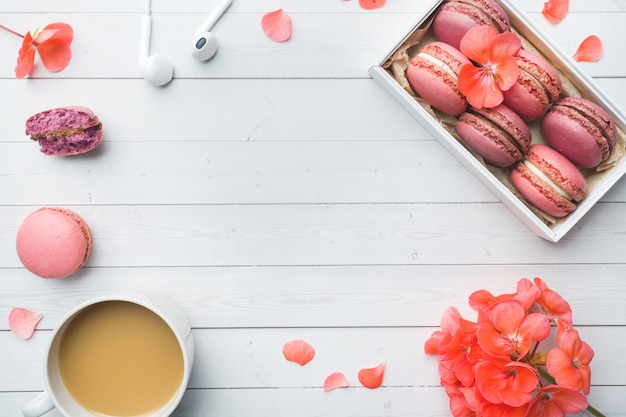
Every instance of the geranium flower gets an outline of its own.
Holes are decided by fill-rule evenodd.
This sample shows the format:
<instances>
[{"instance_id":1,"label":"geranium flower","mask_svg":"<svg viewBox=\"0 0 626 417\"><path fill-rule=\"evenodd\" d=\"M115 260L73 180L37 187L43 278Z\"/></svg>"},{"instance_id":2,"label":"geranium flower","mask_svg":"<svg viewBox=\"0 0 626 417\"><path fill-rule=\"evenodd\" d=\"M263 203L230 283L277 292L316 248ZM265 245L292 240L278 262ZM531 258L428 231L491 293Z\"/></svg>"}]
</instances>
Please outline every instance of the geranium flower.
<instances>
[{"instance_id":1,"label":"geranium flower","mask_svg":"<svg viewBox=\"0 0 626 417\"><path fill-rule=\"evenodd\" d=\"M539 381L537 373L533 367L525 363L514 361L498 360L480 362L476 367L476 385L482 396L492 404L499 404L503 403L512 407L519 407L528 403L532 399L532 395Z\"/></svg>"},{"instance_id":2,"label":"geranium flower","mask_svg":"<svg viewBox=\"0 0 626 417\"><path fill-rule=\"evenodd\" d=\"M555 385L547 385L540 390L532 401L527 416L530 417L564 417L568 414L577 414L586 409L589 404L585 396L579 392L566 387Z\"/></svg>"},{"instance_id":3,"label":"geranium flower","mask_svg":"<svg viewBox=\"0 0 626 417\"><path fill-rule=\"evenodd\" d=\"M444 382L449 383L454 383L459 380L465 386L472 385L474 378L473 368L475 363L482 359L482 351L478 345L476 336L477 324L462 318L460 314L456 308L450 306L442 316L441 325L441 331L437 331L425 342L425 351L438 354L441 368L440 373Z\"/></svg>"},{"instance_id":4,"label":"geranium flower","mask_svg":"<svg viewBox=\"0 0 626 417\"><path fill-rule=\"evenodd\" d=\"M563 332L558 341L560 348L555 348L550 351L547 356L546 367L548 371L555 379L558 385L565 386L577 391L581 390L587 396L590 391L590 386L591 370L589 365L594 356L594 352L588 344L581 340L578 333L575 329L571 328Z\"/></svg>"},{"instance_id":5,"label":"geranium flower","mask_svg":"<svg viewBox=\"0 0 626 417\"><path fill-rule=\"evenodd\" d=\"M482 349L494 357L516 353L520 357L524 357L530 349L533 341L543 340L550 334L550 323L546 316L536 313L527 314L521 303L515 300L505 300L494 305L488 315L489 321L480 322L477 334L478 342Z\"/></svg>"},{"instance_id":6,"label":"geranium flower","mask_svg":"<svg viewBox=\"0 0 626 417\"><path fill-rule=\"evenodd\" d=\"M34 66L35 56L38 52L42 63L46 69L52 72L57 72L63 70L70 62L72 55L70 46L73 40L73 30L71 26L65 23L58 22L47 25L42 31L35 30L34 36L29 32L24 36L10 30L13 33L23 37L23 42L18 54L17 64L15 68L16 78L21 79L29 75Z\"/></svg>"},{"instance_id":7,"label":"geranium flower","mask_svg":"<svg viewBox=\"0 0 626 417\"><path fill-rule=\"evenodd\" d=\"M470 305L479 315L476 323L463 318L455 307L448 307L442 317L440 330L434 331L424 345L425 353L438 355L438 370L441 384L449 398L449 407L454 417L558 417L578 413L584 409L595 417L605 417L602 413L587 403L586 396L590 389L590 364L594 352L579 336L572 326L571 309L566 301L538 277L533 281L523 278L518 281L516 292L495 295L484 289L473 292L469 298ZM543 350L538 349L541 343L549 337L554 327L558 346Z\"/></svg>"},{"instance_id":8,"label":"geranium flower","mask_svg":"<svg viewBox=\"0 0 626 417\"><path fill-rule=\"evenodd\" d=\"M535 285L540 289L540 294L536 301L541 308L541 312L547 316L553 324L557 324L560 322L564 324L566 328L572 327L572 311L568 302L556 292L550 289L544 281L540 278L534 278Z\"/></svg>"},{"instance_id":9,"label":"geranium flower","mask_svg":"<svg viewBox=\"0 0 626 417\"><path fill-rule=\"evenodd\" d=\"M479 26L471 29L465 34L460 43L460 51L477 65L466 64L461 70L458 79L459 90L464 94L471 105L476 108L489 108L494 107L502 103L503 99L502 91L506 91L516 83L520 73L519 67L514 58L521 48L521 42L517 35L511 32L500 33L494 28L490 26Z\"/></svg>"}]
</instances>

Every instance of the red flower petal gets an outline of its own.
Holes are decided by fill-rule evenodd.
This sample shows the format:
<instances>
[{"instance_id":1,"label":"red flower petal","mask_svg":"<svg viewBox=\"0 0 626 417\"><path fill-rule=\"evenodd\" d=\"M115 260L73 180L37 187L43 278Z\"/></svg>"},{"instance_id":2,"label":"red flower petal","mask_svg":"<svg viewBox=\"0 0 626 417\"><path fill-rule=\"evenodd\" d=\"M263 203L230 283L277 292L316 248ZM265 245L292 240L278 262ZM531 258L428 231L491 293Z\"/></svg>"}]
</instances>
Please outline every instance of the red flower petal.
<instances>
[{"instance_id":1,"label":"red flower petal","mask_svg":"<svg viewBox=\"0 0 626 417\"><path fill-rule=\"evenodd\" d=\"M367 368L361 369L358 373L358 378L360 382L363 386L367 388L374 389L379 387L382 385L386 364L385 360L377 366L373 368Z\"/></svg>"},{"instance_id":2,"label":"red flower petal","mask_svg":"<svg viewBox=\"0 0 626 417\"><path fill-rule=\"evenodd\" d=\"M491 73L482 68L475 67L470 64L466 64L461 70L459 74L459 81L458 85L460 90L466 97L469 103L476 108L492 108L502 103L503 97L501 90L497 86Z\"/></svg>"},{"instance_id":3,"label":"red flower petal","mask_svg":"<svg viewBox=\"0 0 626 417\"><path fill-rule=\"evenodd\" d=\"M596 35L591 35L583 40L573 57L577 62L594 62L598 61L601 57L603 53L603 46L601 40Z\"/></svg>"},{"instance_id":4,"label":"red flower petal","mask_svg":"<svg viewBox=\"0 0 626 417\"><path fill-rule=\"evenodd\" d=\"M284 42L290 38L292 31L291 17L282 10L284 9L278 9L278 10L265 14L262 18L261 22L263 30L268 37L274 41L279 42Z\"/></svg>"},{"instance_id":5,"label":"red flower petal","mask_svg":"<svg viewBox=\"0 0 626 417\"><path fill-rule=\"evenodd\" d=\"M547 20L552 23L555 24L559 22L564 19L568 12L569 8L569 0L550 0L546 2L545 1L542 13Z\"/></svg>"},{"instance_id":6,"label":"red flower petal","mask_svg":"<svg viewBox=\"0 0 626 417\"><path fill-rule=\"evenodd\" d=\"M18 337L22 339L29 339L34 333L35 329L42 318L42 314L38 313L22 308L13 308L9 315L9 327L14 333Z\"/></svg>"},{"instance_id":7,"label":"red flower petal","mask_svg":"<svg viewBox=\"0 0 626 417\"><path fill-rule=\"evenodd\" d=\"M73 40L73 29L67 23L53 23L45 27L36 37L34 41L42 62L46 69L52 72L56 72L66 68L71 59L72 55L70 46Z\"/></svg>"},{"instance_id":8,"label":"red flower petal","mask_svg":"<svg viewBox=\"0 0 626 417\"><path fill-rule=\"evenodd\" d=\"M16 79L22 79L28 75L31 71L34 65L35 54L35 50L33 46L33 40L30 32L27 32L24 37L23 42L18 54L17 64L15 69Z\"/></svg>"},{"instance_id":9,"label":"red flower petal","mask_svg":"<svg viewBox=\"0 0 626 417\"><path fill-rule=\"evenodd\" d=\"M359 3L362 8L370 10L376 9L384 6L386 2L386 0L359 0Z\"/></svg>"},{"instance_id":10,"label":"red flower petal","mask_svg":"<svg viewBox=\"0 0 626 417\"><path fill-rule=\"evenodd\" d=\"M313 359L315 353L315 349L307 342L303 340L298 339L287 342L283 347L282 352L286 360L294 362L299 364L303 366Z\"/></svg>"},{"instance_id":11,"label":"red flower petal","mask_svg":"<svg viewBox=\"0 0 626 417\"><path fill-rule=\"evenodd\" d=\"M343 373L339 372L334 372L326 377L324 384L324 391L327 392L339 388L344 388L350 386L346 378Z\"/></svg>"}]
</instances>

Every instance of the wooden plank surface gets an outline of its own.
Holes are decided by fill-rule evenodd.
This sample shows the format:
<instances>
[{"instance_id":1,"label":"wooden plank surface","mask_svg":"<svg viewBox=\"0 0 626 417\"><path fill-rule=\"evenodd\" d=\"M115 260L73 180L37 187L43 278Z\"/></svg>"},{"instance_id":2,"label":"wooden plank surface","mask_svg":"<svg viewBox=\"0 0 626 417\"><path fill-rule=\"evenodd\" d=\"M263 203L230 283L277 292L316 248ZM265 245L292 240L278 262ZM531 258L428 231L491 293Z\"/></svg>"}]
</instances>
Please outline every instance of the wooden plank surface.
<instances>
[{"instance_id":1,"label":"wooden plank surface","mask_svg":"<svg viewBox=\"0 0 626 417\"><path fill-rule=\"evenodd\" d=\"M176 64L174 81L164 88L154 88L141 79L136 55L145 1L102 0L65 2L4 0L0 13L0 23L22 32L56 21L69 22L75 29L72 64L60 73L48 73L38 63L31 79L15 80L12 73L21 39L0 31L0 181L0 409L5 417L19 416L21 407L43 389L43 354L53 329L69 308L104 293L149 289L167 293L180 305L193 328L197 354L189 388L174 416L267 417L450 416L445 391L440 387L435 358L423 354L423 341L437 328L442 312L452 304L470 319L474 317L466 298L482 287L496 293L513 292L518 278L540 276L571 303L576 326L595 351L590 402L609 416L626 416L626 380L622 371L626 330L626 224L626 181L621 179L558 245L537 238L378 85L366 75L429 7L432 1L390 0L381 10L363 10L356 0L236 0L214 29L222 46L213 60L198 64L187 52L189 37L217 0L152 1L154 24L152 51L165 54ZM600 62L580 64L618 108L626 108L626 2L620 0L572 1L568 17L558 25L549 24L540 13L544 0L528 0L520 7L564 52L572 54L583 37L595 33L604 41L605 53ZM85 217L94 235L94 249L84 269L64 280L42 280L24 269L15 252L15 235L24 217L41 206L65 206ZM44 157L24 133L24 120L40 110L67 105L91 106L104 123L105 141L97 150L76 158ZM292 15L294 32L288 43L273 43L260 30L262 14L280 8ZM16 305L44 313L34 338L20 341L9 330L6 317ZM305 338L317 348L316 359L304 368L285 361L280 352L284 341ZM384 361L388 366L382 389L363 389L355 378L357 370ZM321 388L326 374L342 370L352 386L326 394Z\"/></svg>"}]
</instances>

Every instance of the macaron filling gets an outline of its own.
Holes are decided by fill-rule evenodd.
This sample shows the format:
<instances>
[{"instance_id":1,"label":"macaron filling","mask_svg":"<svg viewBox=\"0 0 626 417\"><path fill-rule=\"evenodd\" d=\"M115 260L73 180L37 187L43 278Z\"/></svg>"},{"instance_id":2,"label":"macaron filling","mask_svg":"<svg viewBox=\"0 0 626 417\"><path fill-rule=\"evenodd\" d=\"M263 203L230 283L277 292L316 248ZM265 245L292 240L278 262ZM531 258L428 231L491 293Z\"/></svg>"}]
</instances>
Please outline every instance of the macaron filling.
<instances>
[{"instance_id":1,"label":"macaron filling","mask_svg":"<svg viewBox=\"0 0 626 417\"><path fill-rule=\"evenodd\" d=\"M547 185L552 188L560 195L570 201L575 201L572 197L553 181L542 171L528 160L524 160L523 163L532 173L538 177Z\"/></svg>"},{"instance_id":2,"label":"macaron filling","mask_svg":"<svg viewBox=\"0 0 626 417\"><path fill-rule=\"evenodd\" d=\"M419 52L416 56L425 60L440 68L442 70L456 80L458 80L458 76L456 72L447 64L441 60L429 54L423 52Z\"/></svg>"}]
</instances>

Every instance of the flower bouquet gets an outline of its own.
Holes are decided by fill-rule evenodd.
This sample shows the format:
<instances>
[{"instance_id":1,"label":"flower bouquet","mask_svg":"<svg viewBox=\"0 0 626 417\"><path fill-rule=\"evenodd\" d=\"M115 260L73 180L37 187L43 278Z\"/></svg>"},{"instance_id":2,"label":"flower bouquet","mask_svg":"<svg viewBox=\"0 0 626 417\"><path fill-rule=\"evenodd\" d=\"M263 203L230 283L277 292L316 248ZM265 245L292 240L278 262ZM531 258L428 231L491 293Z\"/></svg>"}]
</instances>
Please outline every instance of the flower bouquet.
<instances>
[{"instance_id":1,"label":"flower bouquet","mask_svg":"<svg viewBox=\"0 0 626 417\"><path fill-rule=\"evenodd\" d=\"M538 277L531 281L523 277L518 283L516 293L495 296L485 290L478 290L469 297L470 307L478 312L477 323L463 319L456 307L448 307L441 320L441 329L434 332L425 343L425 353L438 355L440 380L450 399L450 407L453 417L561 417L586 410L597 417L604 415L589 405L586 397L589 393L591 373L589 365L594 355L592 348L580 338L572 323L572 312L568 302Z\"/></svg>"}]
</instances>

